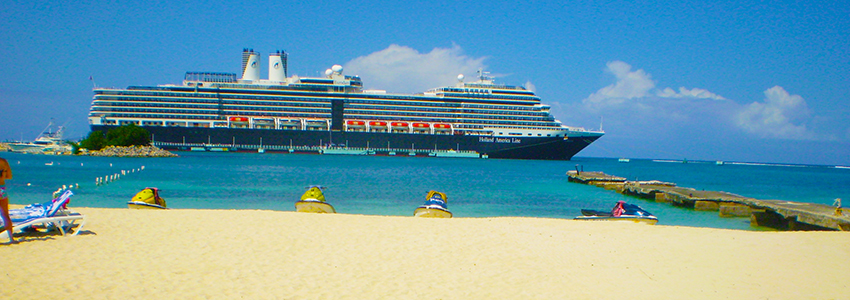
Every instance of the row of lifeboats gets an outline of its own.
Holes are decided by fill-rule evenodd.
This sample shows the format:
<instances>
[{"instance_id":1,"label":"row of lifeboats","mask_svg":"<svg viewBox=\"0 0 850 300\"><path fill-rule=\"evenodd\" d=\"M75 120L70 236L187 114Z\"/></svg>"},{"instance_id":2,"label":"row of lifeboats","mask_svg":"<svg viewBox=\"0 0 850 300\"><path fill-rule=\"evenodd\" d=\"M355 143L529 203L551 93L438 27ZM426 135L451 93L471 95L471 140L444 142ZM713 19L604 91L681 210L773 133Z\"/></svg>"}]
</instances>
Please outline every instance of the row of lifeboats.
<instances>
[{"instance_id":1,"label":"row of lifeboats","mask_svg":"<svg viewBox=\"0 0 850 300\"><path fill-rule=\"evenodd\" d=\"M246 126L250 123L252 123L256 126L261 125L275 126L275 119L271 118L252 118L246 117L232 116L228 118L228 119L231 124L236 125L242 125ZM327 127L328 124L328 120L312 119L278 119L279 126L301 126L303 122L303 124L308 127L313 126L323 126Z\"/></svg>"},{"instance_id":2,"label":"row of lifeboats","mask_svg":"<svg viewBox=\"0 0 850 300\"><path fill-rule=\"evenodd\" d=\"M443 123L436 123L412 122L413 123L396 121L397 122L375 121L349 120L345 122L348 127L364 127L368 124L369 127L374 128L384 128L389 127L394 128L402 128L406 129L411 127L415 129L429 129L433 127L435 131L436 130L451 130L452 128L451 124Z\"/></svg>"},{"instance_id":3,"label":"row of lifeboats","mask_svg":"<svg viewBox=\"0 0 850 300\"><path fill-rule=\"evenodd\" d=\"M453 125L446 123L409 122L396 121L392 122L380 121L348 120L347 119L346 126L362 126L377 127L412 128L433 128L436 130L451 130ZM285 126L291 126L300 125L302 121L301 119L280 119L278 124ZM243 117L233 116L228 118L231 123L240 123L247 124L252 120L247 117ZM252 118L254 124L273 125L275 123L274 119L260 118ZM312 124L327 124L327 120L318 120L304 119L303 122L309 125Z\"/></svg>"},{"instance_id":4,"label":"row of lifeboats","mask_svg":"<svg viewBox=\"0 0 850 300\"><path fill-rule=\"evenodd\" d=\"M310 130L323 129L327 130L330 124L328 119L281 119L237 116L232 116L228 118L229 124L225 123L214 125L217 127L224 127L247 128L251 127L271 129L275 128L286 129L305 129ZM394 121L390 122L373 120L374 121L358 120L346 120L345 125L347 129L356 130L362 130L369 129L375 131L407 132L411 130L416 131L452 132L453 126L448 123L439 123L417 122Z\"/></svg>"}]
</instances>

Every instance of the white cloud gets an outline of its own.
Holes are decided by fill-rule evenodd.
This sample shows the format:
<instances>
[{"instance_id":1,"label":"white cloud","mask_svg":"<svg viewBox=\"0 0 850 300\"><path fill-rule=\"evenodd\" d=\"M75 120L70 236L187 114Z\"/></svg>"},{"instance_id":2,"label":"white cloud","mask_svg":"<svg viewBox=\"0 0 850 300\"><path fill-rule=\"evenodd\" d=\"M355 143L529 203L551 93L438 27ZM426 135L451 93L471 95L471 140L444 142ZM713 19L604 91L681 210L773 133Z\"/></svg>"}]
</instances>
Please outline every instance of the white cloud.
<instances>
[{"instance_id":1,"label":"white cloud","mask_svg":"<svg viewBox=\"0 0 850 300\"><path fill-rule=\"evenodd\" d=\"M805 127L810 115L806 102L801 96L790 94L778 85L764 91L766 97L764 102L754 102L744 106L736 116L736 124L747 132L765 137L802 140L815 139L814 135Z\"/></svg>"},{"instance_id":2,"label":"white cloud","mask_svg":"<svg viewBox=\"0 0 850 300\"><path fill-rule=\"evenodd\" d=\"M679 93L668 87L658 92L656 95L663 98L690 98L703 99L724 100L728 100L721 96L708 91L708 90L698 88L694 88L690 90L684 87L679 87Z\"/></svg>"},{"instance_id":3,"label":"white cloud","mask_svg":"<svg viewBox=\"0 0 850 300\"><path fill-rule=\"evenodd\" d=\"M531 81L527 81L524 85L525 88L530 91L535 92L536 92L536 87Z\"/></svg>"},{"instance_id":4,"label":"white cloud","mask_svg":"<svg viewBox=\"0 0 850 300\"><path fill-rule=\"evenodd\" d=\"M583 100L583 104L596 108L601 108L606 106L617 105L621 104L630 99L646 97L649 91L655 88L655 83L648 74L641 69L635 71L631 71L631 66L625 62L619 61L607 62L607 71L615 75L617 81L613 84L605 87L592 94L587 98Z\"/></svg>"},{"instance_id":5,"label":"white cloud","mask_svg":"<svg viewBox=\"0 0 850 300\"><path fill-rule=\"evenodd\" d=\"M468 78L474 77L478 69L482 69L486 67L483 63L485 57L474 58L464 55L463 50L458 45L454 45L450 48L435 48L428 53L421 53L412 48L393 44L386 49L353 59L344 65L346 74L359 75L364 79L364 88L373 89L382 89L394 92L412 93L425 91L431 88L456 84L458 74L463 74Z\"/></svg>"},{"instance_id":6,"label":"white cloud","mask_svg":"<svg viewBox=\"0 0 850 300\"><path fill-rule=\"evenodd\" d=\"M657 89L655 81L652 80L651 75L640 69L632 71L630 65L621 61L614 61L607 63L606 71L612 73L616 78L616 82L599 90L582 101L586 106L597 109L615 106L628 106L647 109L653 108L647 106L646 100L659 100L656 98L677 99L702 99L725 100L727 99L704 89L697 88L689 89L681 87L676 91L671 88Z\"/></svg>"},{"instance_id":7,"label":"white cloud","mask_svg":"<svg viewBox=\"0 0 850 300\"><path fill-rule=\"evenodd\" d=\"M606 71L615 77L613 82L591 94L579 103L575 102L552 106L552 111L568 124L597 124L603 116L606 135L579 155L656 158L660 157L782 162L782 161L811 163L818 160L833 160L847 153L833 149L843 149L850 137L850 128L835 125L832 119L815 115L808 107L803 97L789 93L779 86L764 90L764 99L756 102L729 99L700 88L660 88L650 74L639 69L635 70L624 62L615 61L607 64ZM820 152L805 152L813 145L833 145Z\"/></svg>"}]
</instances>

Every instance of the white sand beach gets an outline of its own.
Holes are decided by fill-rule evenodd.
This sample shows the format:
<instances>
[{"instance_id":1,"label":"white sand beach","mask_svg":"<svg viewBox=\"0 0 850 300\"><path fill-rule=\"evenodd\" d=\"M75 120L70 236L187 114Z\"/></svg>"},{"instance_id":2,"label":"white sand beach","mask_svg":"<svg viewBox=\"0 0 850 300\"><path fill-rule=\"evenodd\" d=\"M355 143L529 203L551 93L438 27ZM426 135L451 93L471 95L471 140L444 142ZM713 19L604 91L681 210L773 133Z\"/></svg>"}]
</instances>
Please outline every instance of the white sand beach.
<instances>
[{"instance_id":1,"label":"white sand beach","mask_svg":"<svg viewBox=\"0 0 850 300\"><path fill-rule=\"evenodd\" d=\"M850 295L847 276L850 266L850 232L762 232L532 218L470 218L436 219L336 214L332 215L252 210L150 210L71 208L86 215L87 223L78 236L34 234L16 236L21 243L0 245L2 271L0 299L237 299L699 299L847 299Z\"/></svg>"}]
</instances>

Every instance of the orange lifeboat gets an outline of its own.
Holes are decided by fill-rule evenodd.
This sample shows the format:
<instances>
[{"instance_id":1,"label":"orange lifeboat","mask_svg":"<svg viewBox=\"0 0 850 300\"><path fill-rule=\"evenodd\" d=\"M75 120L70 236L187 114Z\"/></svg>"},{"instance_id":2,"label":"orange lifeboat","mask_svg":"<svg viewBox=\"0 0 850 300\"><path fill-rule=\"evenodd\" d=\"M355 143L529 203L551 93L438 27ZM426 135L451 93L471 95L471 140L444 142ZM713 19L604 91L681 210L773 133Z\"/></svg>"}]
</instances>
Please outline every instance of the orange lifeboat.
<instances>
[{"instance_id":1,"label":"orange lifeboat","mask_svg":"<svg viewBox=\"0 0 850 300\"><path fill-rule=\"evenodd\" d=\"M347 125L352 126L364 126L365 124L365 122L364 121L356 120L350 120L346 122Z\"/></svg>"},{"instance_id":2,"label":"orange lifeboat","mask_svg":"<svg viewBox=\"0 0 850 300\"><path fill-rule=\"evenodd\" d=\"M370 121L369 124L370 126L375 127L386 127L387 123L383 121Z\"/></svg>"},{"instance_id":3,"label":"orange lifeboat","mask_svg":"<svg viewBox=\"0 0 850 300\"><path fill-rule=\"evenodd\" d=\"M451 129L451 125L450 124L438 123L436 124L434 124L434 128L438 130L446 130Z\"/></svg>"},{"instance_id":4,"label":"orange lifeboat","mask_svg":"<svg viewBox=\"0 0 850 300\"><path fill-rule=\"evenodd\" d=\"M248 122L248 118L246 117L229 117L229 121L232 122Z\"/></svg>"},{"instance_id":5,"label":"orange lifeboat","mask_svg":"<svg viewBox=\"0 0 850 300\"><path fill-rule=\"evenodd\" d=\"M391 125L393 127L402 127L406 128L408 127L408 123L404 122L392 122Z\"/></svg>"},{"instance_id":6,"label":"orange lifeboat","mask_svg":"<svg viewBox=\"0 0 850 300\"><path fill-rule=\"evenodd\" d=\"M419 128L424 129L430 128L430 124L426 123L413 123L413 127L415 128Z\"/></svg>"}]
</instances>

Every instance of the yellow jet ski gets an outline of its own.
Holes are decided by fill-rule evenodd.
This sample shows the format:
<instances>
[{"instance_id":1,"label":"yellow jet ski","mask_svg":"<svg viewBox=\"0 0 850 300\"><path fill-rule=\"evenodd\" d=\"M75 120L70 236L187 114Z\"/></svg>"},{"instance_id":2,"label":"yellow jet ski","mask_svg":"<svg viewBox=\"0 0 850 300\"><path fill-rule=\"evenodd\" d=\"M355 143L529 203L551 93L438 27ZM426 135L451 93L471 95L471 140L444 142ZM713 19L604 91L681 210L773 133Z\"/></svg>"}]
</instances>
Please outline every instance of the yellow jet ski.
<instances>
[{"instance_id":1,"label":"yellow jet ski","mask_svg":"<svg viewBox=\"0 0 850 300\"><path fill-rule=\"evenodd\" d=\"M443 193L431 190L433 191L429 191L426 197L426 202L422 205L415 209L414 213L414 217L448 218L452 218L452 214L447 208L447 196Z\"/></svg>"},{"instance_id":2,"label":"yellow jet ski","mask_svg":"<svg viewBox=\"0 0 850 300\"><path fill-rule=\"evenodd\" d=\"M299 212L326 213L335 213L333 206L326 202L322 191L323 187L319 186L310 186L306 192L301 196L301 200L295 203L296 211Z\"/></svg>"},{"instance_id":3,"label":"yellow jet ski","mask_svg":"<svg viewBox=\"0 0 850 300\"><path fill-rule=\"evenodd\" d=\"M167 209L165 200L159 196L159 190L154 187L149 187L144 189L135 195L128 203L128 207L132 209Z\"/></svg>"}]
</instances>

